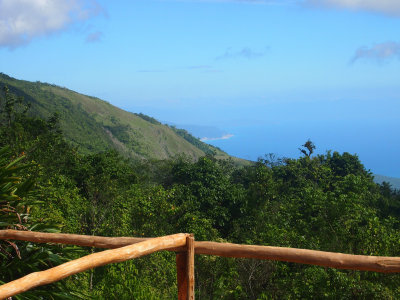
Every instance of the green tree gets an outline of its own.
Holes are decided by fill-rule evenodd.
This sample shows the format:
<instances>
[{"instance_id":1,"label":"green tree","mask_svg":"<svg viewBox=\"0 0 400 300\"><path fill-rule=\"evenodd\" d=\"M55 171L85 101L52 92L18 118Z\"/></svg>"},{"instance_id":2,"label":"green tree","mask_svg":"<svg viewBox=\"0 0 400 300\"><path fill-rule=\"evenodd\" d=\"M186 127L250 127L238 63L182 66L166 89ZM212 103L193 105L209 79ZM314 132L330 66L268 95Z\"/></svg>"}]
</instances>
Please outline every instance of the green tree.
<instances>
[{"instance_id":1,"label":"green tree","mask_svg":"<svg viewBox=\"0 0 400 300\"><path fill-rule=\"evenodd\" d=\"M300 152L304 154L305 156L310 157L311 155L314 151L316 147L315 146L313 142L309 139L301 146L306 149L303 149L299 148Z\"/></svg>"},{"instance_id":2,"label":"green tree","mask_svg":"<svg viewBox=\"0 0 400 300\"><path fill-rule=\"evenodd\" d=\"M10 160L10 152L8 148L0 148L0 229L37 230L44 232L58 232L59 228L56 227L47 220L37 220L34 215L35 211L39 209L43 202L37 200L37 190L35 186L35 179L33 175L23 177L21 173L28 173L33 166L22 162L24 155ZM5 283L17 279L22 276L34 272L50 268L68 260L69 254L74 252L74 247L66 247L62 248L48 245L39 245L28 242L15 242L7 241L0 241L0 264L2 271L0 274L0 283ZM85 297L81 294L68 289L64 281L46 286L40 287L22 294L15 297L17 299L41 299L45 298L50 299L70 299L83 298Z\"/></svg>"}]
</instances>

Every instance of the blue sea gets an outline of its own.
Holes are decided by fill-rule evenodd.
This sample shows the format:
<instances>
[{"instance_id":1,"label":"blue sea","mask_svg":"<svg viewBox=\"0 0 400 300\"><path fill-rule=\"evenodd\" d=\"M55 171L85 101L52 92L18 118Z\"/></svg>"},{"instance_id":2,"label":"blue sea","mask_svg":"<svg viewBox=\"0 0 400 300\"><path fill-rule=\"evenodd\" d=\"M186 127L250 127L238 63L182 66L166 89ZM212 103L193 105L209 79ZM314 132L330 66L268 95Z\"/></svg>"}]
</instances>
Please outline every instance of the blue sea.
<instances>
[{"instance_id":1,"label":"blue sea","mask_svg":"<svg viewBox=\"0 0 400 300\"><path fill-rule=\"evenodd\" d=\"M309 139L316 145L316 153L322 154L329 150L357 154L365 167L375 174L400 178L400 101L397 95L390 99L357 99L285 101L271 100L272 101L244 100L188 104L187 106L149 108L148 113L157 117L162 120L168 119L173 120L178 124L196 124L197 126L189 125L177 126L185 128L195 136L201 138L207 137L206 142L219 147L231 155L251 160L256 160L266 154L273 153L280 157L296 158L300 156L299 147ZM225 139L214 139L225 135Z\"/></svg>"},{"instance_id":2,"label":"blue sea","mask_svg":"<svg viewBox=\"0 0 400 300\"><path fill-rule=\"evenodd\" d=\"M316 122L286 122L278 124L251 126L232 126L223 129L234 136L228 139L206 141L220 148L231 155L250 160L256 160L266 154L272 153L280 157L298 158L301 154L298 148L309 139L316 145L316 153L325 153L329 150L357 154L365 167L374 173L394 177L400 177L400 136L397 130L398 122L389 121L376 123L372 122L353 122L345 121L339 122Z\"/></svg>"}]
</instances>

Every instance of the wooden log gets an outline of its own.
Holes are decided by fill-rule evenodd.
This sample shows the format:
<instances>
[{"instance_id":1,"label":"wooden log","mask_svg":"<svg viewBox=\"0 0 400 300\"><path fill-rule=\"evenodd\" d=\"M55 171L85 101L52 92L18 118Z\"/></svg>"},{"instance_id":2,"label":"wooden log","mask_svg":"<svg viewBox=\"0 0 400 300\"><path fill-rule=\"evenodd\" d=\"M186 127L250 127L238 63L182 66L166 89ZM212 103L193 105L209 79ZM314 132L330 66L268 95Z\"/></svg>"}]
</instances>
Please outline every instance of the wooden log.
<instances>
[{"instance_id":1,"label":"wooden log","mask_svg":"<svg viewBox=\"0 0 400 300\"><path fill-rule=\"evenodd\" d=\"M178 252L176 255L177 276L178 292L178 300L194 300L194 241L194 237L195 236L191 235L187 237L186 249L187 247L186 252Z\"/></svg>"},{"instance_id":2,"label":"wooden log","mask_svg":"<svg viewBox=\"0 0 400 300\"><path fill-rule=\"evenodd\" d=\"M346 254L290 248L232 244L231 243L201 242L195 241L195 254L214 255L228 257L265 259L318 265L342 269L347 269L371 271L387 273L391 273L400 272L400 257L366 256ZM89 246L101 248L116 248L139 242L148 239L144 238L114 237L116 238L77 235L67 234L55 234L24 231L8 230L0 230L0 239L11 239L45 243L47 242L77 245L82 246ZM165 250L178 252L186 250L186 247L172 247Z\"/></svg>"},{"instance_id":3,"label":"wooden log","mask_svg":"<svg viewBox=\"0 0 400 300\"><path fill-rule=\"evenodd\" d=\"M187 262L186 268L187 266L187 299L190 300L194 300L195 296L194 291L195 284L194 263L194 257L195 253L194 246L194 237L192 233L191 235L187 237L187 244L186 242L187 250L187 254L186 252L187 259L186 264Z\"/></svg>"},{"instance_id":4,"label":"wooden log","mask_svg":"<svg viewBox=\"0 0 400 300\"><path fill-rule=\"evenodd\" d=\"M186 239L188 235L183 233L173 235L150 239L139 243L112 250L108 250L88 255L84 257L74 260L44 271L32 273L24 277L0 286L0 299L8 298L38 286L49 284L75 274L100 266L112 263L120 262L152 253L158 251L168 249L172 247L181 247L186 245Z\"/></svg>"},{"instance_id":5,"label":"wooden log","mask_svg":"<svg viewBox=\"0 0 400 300\"><path fill-rule=\"evenodd\" d=\"M341 269L347 269L391 273L400 272L400 257L367 256L337 253L320 251L292 248L265 246L243 245L227 243L207 242L195 242L195 254L216 255L226 257L249 258L273 260L290 262L323 266Z\"/></svg>"},{"instance_id":6,"label":"wooden log","mask_svg":"<svg viewBox=\"0 0 400 300\"><path fill-rule=\"evenodd\" d=\"M177 280L178 294L178 300L187 300L188 290L188 286L187 265L187 253L185 252L178 252L176 255Z\"/></svg>"},{"instance_id":7,"label":"wooden log","mask_svg":"<svg viewBox=\"0 0 400 300\"><path fill-rule=\"evenodd\" d=\"M9 230L0 230L0 239L7 239L29 241L39 243L57 243L92 247L112 249L121 247L141 242L150 239L148 238L122 237L109 237L91 236L74 234L52 233L46 233L29 231Z\"/></svg>"},{"instance_id":8,"label":"wooden log","mask_svg":"<svg viewBox=\"0 0 400 300\"><path fill-rule=\"evenodd\" d=\"M103 248L108 249L114 249L148 240L152 238L122 237L111 237L93 236L73 234L57 233L46 233L29 231L11 230L0 230L0 239L6 239L28 241L38 243L55 243L89 247ZM165 249L172 251L185 251L185 247L173 247L170 249Z\"/></svg>"}]
</instances>

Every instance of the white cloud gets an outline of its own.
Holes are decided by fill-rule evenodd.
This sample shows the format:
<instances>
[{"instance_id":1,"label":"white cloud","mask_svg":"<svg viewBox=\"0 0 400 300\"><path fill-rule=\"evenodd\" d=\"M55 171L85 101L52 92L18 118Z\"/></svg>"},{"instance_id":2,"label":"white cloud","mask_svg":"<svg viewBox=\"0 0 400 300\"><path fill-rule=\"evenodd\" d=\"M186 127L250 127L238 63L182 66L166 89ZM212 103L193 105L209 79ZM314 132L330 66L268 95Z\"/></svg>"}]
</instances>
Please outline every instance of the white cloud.
<instances>
[{"instance_id":1,"label":"white cloud","mask_svg":"<svg viewBox=\"0 0 400 300\"><path fill-rule=\"evenodd\" d=\"M34 37L42 36L57 32L64 29L72 23L86 20L91 17L100 13L102 9L98 3L94 0L0 0L0 47L14 48L29 43Z\"/></svg>"},{"instance_id":2,"label":"white cloud","mask_svg":"<svg viewBox=\"0 0 400 300\"><path fill-rule=\"evenodd\" d=\"M231 134L227 134L225 135L224 135L220 137L214 138L204 137L199 140L203 141L208 141L223 140L229 139L233 137L235 135Z\"/></svg>"},{"instance_id":3,"label":"white cloud","mask_svg":"<svg viewBox=\"0 0 400 300\"><path fill-rule=\"evenodd\" d=\"M305 0L304 3L308 5L330 7L347 9L352 10L361 10L381 13L394 16L400 16L400 0Z\"/></svg>"},{"instance_id":4,"label":"white cloud","mask_svg":"<svg viewBox=\"0 0 400 300\"><path fill-rule=\"evenodd\" d=\"M400 59L400 43L393 42L388 42L376 44L371 47L362 47L357 50L350 62L353 63L361 59L376 60L374 61L380 62L388 60L396 57Z\"/></svg>"}]
</instances>

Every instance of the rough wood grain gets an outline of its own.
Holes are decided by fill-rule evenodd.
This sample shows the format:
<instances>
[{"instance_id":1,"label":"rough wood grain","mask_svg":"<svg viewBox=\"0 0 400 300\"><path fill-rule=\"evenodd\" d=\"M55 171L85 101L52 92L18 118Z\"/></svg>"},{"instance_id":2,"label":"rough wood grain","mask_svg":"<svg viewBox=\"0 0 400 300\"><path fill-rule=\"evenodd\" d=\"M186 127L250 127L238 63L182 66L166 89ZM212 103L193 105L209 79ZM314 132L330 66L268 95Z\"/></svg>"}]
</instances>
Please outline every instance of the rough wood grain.
<instances>
[{"instance_id":1,"label":"rough wood grain","mask_svg":"<svg viewBox=\"0 0 400 300\"><path fill-rule=\"evenodd\" d=\"M388 257L355 255L329 252L292 248L247 245L243 245L227 243L207 242L195 242L195 254L216 255L226 257L247 258L251 258L273 260L299 263L316 265L341 269L348 269L389 273L400 272L400 257Z\"/></svg>"},{"instance_id":2,"label":"rough wood grain","mask_svg":"<svg viewBox=\"0 0 400 300\"><path fill-rule=\"evenodd\" d=\"M177 279L178 291L178 300L194 300L194 241L194 237L191 233L191 235L187 237L186 248L186 252L178 252L176 255Z\"/></svg>"},{"instance_id":3,"label":"rough wood grain","mask_svg":"<svg viewBox=\"0 0 400 300\"><path fill-rule=\"evenodd\" d=\"M93 236L73 234L57 233L46 233L29 231L11 230L0 230L0 239L9 239L14 240L29 241L37 243L53 243L66 244L80 246L92 247L110 249L114 249L148 240L152 238L122 237L111 237ZM174 247L166 250L177 251L185 251L185 247Z\"/></svg>"},{"instance_id":4,"label":"rough wood grain","mask_svg":"<svg viewBox=\"0 0 400 300\"><path fill-rule=\"evenodd\" d=\"M232 244L230 243L202 242L194 241L195 254L214 255L228 257L266 259L317 265L343 269L349 269L391 273L400 272L400 257L366 256L317 251L292 248ZM116 238L63 234L56 234L22 231L8 230L0 230L0 239L7 239L24 240L44 243L48 242L55 243L70 244L82 246L91 246L101 248L116 248L139 242L148 239L146 238L114 237ZM182 247L172 247L166 250L179 252L186 251L186 246Z\"/></svg>"},{"instance_id":5,"label":"rough wood grain","mask_svg":"<svg viewBox=\"0 0 400 300\"><path fill-rule=\"evenodd\" d=\"M195 284L195 280L194 267L195 269L194 260L195 250L194 246L195 244L194 237L195 236L191 235L187 237L187 242L186 244L187 250L186 254L187 258L187 266L186 264L187 272L187 299L190 300L194 300L195 296L194 290Z\"/></svg>"},{"instance_id":6,"label":"rough wood grain","mask_svg":"<svg viewBox=\"0 0 400 300\"><path fill-rule=\"evenodd\" d=\"M178 252L176 255L177 280L178 294L178 300L187 300L188 290L188 286L187 265L187 253L185 252Z\"/></svg>"},{"instance_id":7,"label":"rough wood grain","mask_svg":"<svg viewBox=\"0 0 400 300\"><path fill-rule=\"evenodd\" d=\"M172 247L180 247L186 245L186 239L188 235L183 233L173 235L150 239L139 243L112 250L108 250L96 253L74 260L44 271L32 273L19 279L0 286L0 299L2 299L13 296L38 286L48 284L78 273L100 266L112 263L120 262L150 254L157 251L168 249Z\"/></svg>"},{"instance_id":8,"label":"rough wood grain","mask_svg":"<svg viewBox=\"0 0 400 300\"><path fill-rule=\"evenodd\" d=\"M29 231L9 230L0 230L0 239L5 239L22 240L40 243L57 243L91 247L104 248L110 249L117 248L141 242L150 239L148 238L122 237L108 237L92 236L73 234L51 233L45 233Z\"/></svg>"}]
</instances>

